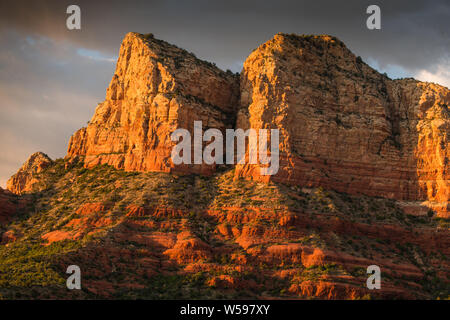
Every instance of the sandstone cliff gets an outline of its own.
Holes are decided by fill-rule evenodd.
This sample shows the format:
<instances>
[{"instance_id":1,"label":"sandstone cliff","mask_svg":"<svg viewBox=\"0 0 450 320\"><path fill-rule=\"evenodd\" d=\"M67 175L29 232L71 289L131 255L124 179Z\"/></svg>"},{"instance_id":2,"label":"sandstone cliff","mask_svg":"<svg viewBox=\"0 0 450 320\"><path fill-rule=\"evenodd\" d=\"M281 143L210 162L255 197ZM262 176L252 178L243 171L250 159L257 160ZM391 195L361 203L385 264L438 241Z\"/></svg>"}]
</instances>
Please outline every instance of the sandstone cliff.
<instances>
[{"instance_id":1,"label":"sandstone cliff","mask_svg":"<svg viewBox=\"0 0 450 320\"><path fill-rule=\"evenodd\" d=\"M341 41L329 36L303 36L279 34L252 52L245 62L239 85L233 74L225 73L183 50L151 37L130 32L123 41L115 74L107 91L106 100L98 106L88 126L75 133L69 142L68 159L81 158L87 168L103 162L128 171L172 171L211 174L215 166L199 165L173 165L169 156L174 143L170 141L170 134L177 128L185 128L192 132L194 120L202 120L205 127L224 128L271 128L280 130L280 171L274 176L260 176L259 165L237 165L236 176L266 181L270 180L311 187L319 186L348 193L391 198L404 201L405 210L415 214L427 214L429 207L445 218L449 213L449 109L450 91L446 88L435 84L419 82L413 79L391 80L370 67L352 53Z\"/></svg>"},{"instance_id":2,"label":"sandstone cliff","mask_svg":"<svg viewBox=\"0 0 450 320\"><path fill-rule=\"evenodd\" d=\"M271 40L257 48L245 61L241 77L241 101L236 127L249 128L278 128L280 132L280 170L276 176L260 176L259 165L237 165L236 176L251 177L261 180L271 180L306 186L319 186L352 194L363 194L403 200L429 201L428 205L444 216L448 216L450 150L448 146L450 129L450 114L448 108L450 101L450 91L446 88L435 84L419 82L412 79L392 80L372 69L353 54L341 41L329 36L303 36L278 34Z\"/></svg>"},{"instance_id":3,"label":"sandstone cliff","mask_svg":"<svg viewBox=\"0 0 450 320\"><path fill-rule=\"evenodd\" d=\"M207 174L213 172L213 166L201 165L174 166L170 158L173 143L169 136L176 128L185 128L192 132L195 119L202 121L204 127L223 129L233 127L235 119L235 110L238 104L239 80L234 74L223 72L212 64L200 60L186 51L155 38L151 35L146 36L130 32L123 40L114 76L108 88L105 101L97 106L95 113L88 126L77 131L70 140L68 150L68 157L84 156L84 162L87 167L105 163L129 171L183 171Z\"/></svg>"},{"instance_id":4,"label":"sandstone cliff","mask_svg":"<svg viewBox=\"0 0 450 320\"><path fill-rule=\"evenodd\" d=\"M52 161L47 155L41 152L36 152L30 156L30 157L23 165L7 182L7 189L12 192L16 194L20 194L32 191L33 185L38 182L37 175L50 165Z\"/></svg>"}]
</instances>

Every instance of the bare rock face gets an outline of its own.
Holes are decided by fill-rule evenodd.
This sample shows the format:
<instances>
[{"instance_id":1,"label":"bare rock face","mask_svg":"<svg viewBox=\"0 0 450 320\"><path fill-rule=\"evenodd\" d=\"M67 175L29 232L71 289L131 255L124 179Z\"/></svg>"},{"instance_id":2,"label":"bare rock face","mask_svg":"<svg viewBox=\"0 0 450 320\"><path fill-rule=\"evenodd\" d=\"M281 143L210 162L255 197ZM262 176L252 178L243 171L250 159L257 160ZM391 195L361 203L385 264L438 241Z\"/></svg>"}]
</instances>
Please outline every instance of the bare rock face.
<instances>
[{"instance_id":1,"label":"bare rock face","mask_svg":"<svg viewBox=\"0 0 450 320\"><path fill-rule=\"evenodd\" d=\"M41 152L36 152L30 156L30 157L17 172L7 182L7 189L12 192L16 194L20 194L32 191L33 185L38 181L36 175L40 173L44 169L51 165L53 161L45 154Z\"/></svg>"},{"instance_id":2,"label":"bare rock face","mask_svg":"<svg viewBox=\"0 0 450 320\"><path fill-rule=\"evenodd\" d=\"M212 64L199 60L184 50L152 37L130 32L123 41L115 73L108 89L105 101L98 106L88 126L77 131L70 140L67 158L82 159L86 168L105 163L129 171L171 171L207 174L214 172L214 165L174 165L170 157L173 146L170 136L176 128L184 128L193 133L194 120L202 121L204 130L208 128L280 129L280 169L275 176L261 176L259 165L236 165L236 176L265 181L271 180L309 187L322 187L352 194L386 197L403 201L408 212L428 214L430 208L444 218L449 215L449 106L450 94L448 88L411 79L391 80L370 67L357 57L338 39L328 36L303 36L279 34L252 52L245 62L239 85L234 75L220 70Z\"/></svg>"},{"instance_id":3,"label":"bare rock face","mask_svg":"<svg viewBox=\"0 0 450 320\"><path fill-rule=\"evenodd\" d=\"M275 176L262 176L258 165L237 165L236 175L266 181L271 180L306 186L319 186L353 194L363 194L412 201L418 206L427 205L443 216L449 216L449 168L450 150L448 146L450 133L449 89L435 84L419 82L413 79L391 80L371 68L349 51L341 41L329 36L302 36L279 34L258 48L245 61L241 77L241 101L237 119L237 128L280 129L280 169Z\"/></svg>"},{"instance_id":4,"label":"bare rock face","mask_svg":"<svg viewBox=\"0 0 450 320\"><path fill-rule=\"evenodd\" d=\"M84 165L90 167L100 164L107 164L129 171L180 171L208 174L214 170L214 166L200 165L180 165L175 167L171 160L171 152L175 143L171 141L170 135L175 129L183 128L193 132L194 120L202 121L204 130L210 127L222 130L233 127L239 92L239 79L231 73L225 73L212 64L199 60L192 54L160 40L154 39L152 35L145 36L137 33L129 33L123 40L115 73L107 91L105 101L97 106L95 113L88 126L77 131L70 140L67 157L84 156Z\"/></svg>"}]
</instances>

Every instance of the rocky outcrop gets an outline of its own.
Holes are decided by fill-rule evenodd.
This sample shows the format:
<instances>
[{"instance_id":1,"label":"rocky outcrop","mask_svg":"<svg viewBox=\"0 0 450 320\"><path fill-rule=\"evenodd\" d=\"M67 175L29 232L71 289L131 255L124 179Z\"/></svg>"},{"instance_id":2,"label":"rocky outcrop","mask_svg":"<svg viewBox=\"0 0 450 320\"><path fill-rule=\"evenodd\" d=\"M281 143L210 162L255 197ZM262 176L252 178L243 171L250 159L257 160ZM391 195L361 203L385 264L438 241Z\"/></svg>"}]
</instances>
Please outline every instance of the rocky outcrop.
<instances>
[{"instance_id":1,"label":"rocky outcrop","mask_svg":"<svg viewBox=\"0 0 450 320\"><path fill-rule=\"evenodd\" d=\"M259 165L237 165L236 172L237 177L249 177L265 181L271 180L306 186L320 186L352 194L361 194L413 201L418 210L425 204L444 216L449 216L449 168L450 150L448 146L450 130L450 91L446 88L435 84L419 82L413 79L392 80L374 70L348 50L342 42L331 36L303 36L279 34L252 52L245 62L241 77L241 100L236 127L257 129L271 128L280 130L280 169L275 176L261 176Z\"/></svg>"},{"instance_id":2,"label":"rocky outcrop","mask_svg":"<svg viewBox=\"0 0 450 320\"><path fill-rule=\"evenodd\" d=\"M248 56L240 80L178 48L146 35L131 33L124 38L115 74L108 89L105 101L98 106L88 126L76 132L70 140L67 157L54 162L42 153L35 153L8 182L8 189L17 194L40 190L40 194L18 196L0 189L0 245L15 244L3 252L0 268L8 276L1 279L0 295L6 297L67 299L66 279L54 278L55 272L64 276L68 265L77 264L83 271L83 290L78 290L79 298L190 299L194 298L307 299L355 299L372 297L386 299L432 299L448 297L450 240L447 220L432 216L448 217L449 179L448 174L449 90L441 86L408 79L393 81L373 70L350 52L340 40L327 36L298 36L279 34ZM201 120L205 128L280 129L280 170L275 176L260 176L260 165L239 165L216 172L212 177L157 173L126 173L105 165L89 170L77 165L80 160L86 168L104 164L131 171L161 171L208 174L216 170L213 165L174 166L170 158L173 145L169 135L178 127L193 131L194 120ZM368 265L379 265L384 276L381 290L369 290L366 285ZM15 212L20 219L15 223L10 223ZM34 265L43 267L35 277ZM40 279L55 280L43 286ZM39 255L34 254L35 245L39 246Z\"/></svg>"},{"instance_id":3,"label":"rocky outcrop","mask_svg":"<svg viewBox=\"0 0 450 320\"><path fill-rule=\"evenodd\" d=\"M126 215L119 219L109 233L104 245L91 245L77 252L71 259L84 267L90 276L86 281L88 290L104 297L114 294L117 289L109 286L110 282L104 280L98 288L92 291L93 279L106 279L119 270L133 270L126 279L127 285L139 284L147 277L166 274L179 267L178 275L211 274L203 285L217 289L244 291L249 289L257 294L253 297L264 298L264 293L282 285L284 298L358 299L368 295L385 299L422 299L429 298L424 289L425 270L440 270L439 277L448 279L448 263L446 259L434 258L438 252L448 257L449 245L448 231L425 227L418 231L411 231L406 226L387 224L369 224L323 215L310 216L305 213L254 207L244 209L235 207L223 207L200 213L208 227L208 234L202 241L197 235L199 231L190 213L180 211L176 212L178 219L172 219L175 212L170 209L164 212L146 208L130 206ZM59 229L41 236L45 245L69 239L80 239L80 230L89 235L100 235L104 226L113 224L96 223L105 218L107 209L101 204L84 204L77 212L81 217L91 219L80 223L80 218L73 219ZM386 277L381 290L370 290L366 288L366 267L373 264L379 265ZM276 221L283 222L281 227ZM290 220L288 226L283 223Z\"/></svg>"},{"instance_id":4,"label":"rocky outcrop","mask_svg":"<svg viewBox=\"0 0 450 320\"><path fill-rule=\"evenodd\" d=\"M22 235L14 230L6 230L5 228L14 218L27 205L27 199L22 199L16 195L12 194L9 190L5 190L0 187L0 246L15 241Z\"/></svg>"},{"instance_id":5,"label":"rocky outcrop","mask_svg":"<svg viewBox=\"0 0 450 320\"><path fill-rule=\"evenodd\" d=\"M108 88L105 101L99 104L88 126L77 131L70 140L68 150L68 158L83 156L85 165L91 167L100 164L107 164L129 171L183 171L207 174L212 172L214 166L200 165L180 165L175 167L171 160L171 151L175 143L171 141L170 135L176 128L183 128L193 132L194 120L201 120L204 128L217 128L221 130L232 127L234 123L239 91L239 80L234 74L223 72L212 64L199 60L192 54L149 35L130 33L123 39L115 73Z\"/></svg>"},{"instance_id":6,"label":"rocky outcrop","mask_svg":"<svg viewBox=\"0 0 450 320\"><path fill-rule=\"evenodd\" d=\"M28 292L30 285L19 287L12 285L24 277L36 280L58 272L63 275L68 265L76 264L84 271L82 298L158 298L193 298L192 287L203 297L239 295L254 299L294 298L303 299L352 299L368 297L388 299L426 299L447 298L450 272L449 260L450 240L447 220L403 214L399 201L365 196L356 196L315 188L305 188L274 182L269 184L236 178L233 168L218 172L210 177L195 175L177 175L161 173L126 173L106 165L89 170L74 165L62 173L64 161L59 161L39 176L42 181L51 181L52 187L36 195L15 196L7 193L13 199L27 198L32 202L18 213L16 223L0 224L1 248L5 259L0 259L0 268L13 276L3 277L0 293L7 297L18 290ZM367 266L375 264L382 268L382 290L370 290L366 288ZM66 290L63 279L49 294L46 286L37 286L37 292L48 294L50 298L68 299L57 287ZM38 278L30 268L29 259L53 268L40 271ZM36 257L34 248L38 248L40 254ZM17 248L25 252L18 256Z\"/></svg>"},{"instance_id":7,"label":"rocky outcrop","mask_svg":"<svg viewBox=\"0 0 450 320\"><path fill-rule=\"evenodd\" d=\"M172 171L207 174L214 172L214 165L174 165L170 157L173 146L170 136L176 128L184 128L193 133L194 120L201 120L205 128L280 129L280 169L274 177L260 175L260 165L236 165L236 176L265 181L271 180L310 187L322 187L352 194L362 194L403 200L407 212L418 215L430 214L430 208L440 216L449 217L449 109L450 92L448 88L411 79L391 80L370 67L357 57L338 39L328 36L303 36L279 34L252 52L245 62L240 81L240 92L236 77L198 59L185 51L151 36L129 33L123 41L115 74L108 89L105 101L98 106L88 126L76 132L70 140L67 158L81 158L87 168L104 163L130 171Z\"/></svg>"},{"instance_id":8,"label":"rocky outcrop","mask_svg":"<svg viewBox=\"0 0 450 320\"><path fill-rule=\"evenodd\" d=\"M45 154L41 152L37 152L32 154L29 158L18 171L18 172L11 177L7 182L7 189L12 192L16 194L20 194L33 191L33 185L38 182L37 175L54 162Z\"/></svg>"}]
</instances>

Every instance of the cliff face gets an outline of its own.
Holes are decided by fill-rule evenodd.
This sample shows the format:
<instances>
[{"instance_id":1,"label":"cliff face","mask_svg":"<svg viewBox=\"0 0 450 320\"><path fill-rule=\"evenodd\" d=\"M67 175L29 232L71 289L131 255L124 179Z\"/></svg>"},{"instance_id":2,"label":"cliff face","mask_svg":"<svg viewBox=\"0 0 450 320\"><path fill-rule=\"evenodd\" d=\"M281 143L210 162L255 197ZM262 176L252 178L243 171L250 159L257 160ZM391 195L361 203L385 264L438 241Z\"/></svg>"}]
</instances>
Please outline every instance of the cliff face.
<instances>
[{"instance_id":1,"label":"cliff face","mask_svg":"<svg viewBox=\"0 0 450 320\"><path fill-rule=\"evenodd\" d=\"M310 187L322 187L352 194L362 194L402 200L406 209L413 213L426 214L430 207L441 216L447 217L449 213L449 110L450 90L435 84L419 82L412 79L391 80L368 66L347 49L341 41L329 36L302 36L279 34L252 52L245 62L240 81L232 74L223 72L212 64L199 60L184 50L152 37L130 32L123 41L115 73L108 88L105 101L99 104L88 126L77 131L69 141L67 159L81 159L87 168L103 163L129 171L174 171L192 173L211 174L215 169L214 165L174 165L171 160L171 151L175 143L169 137L176 128L186 128L192 133L195 119L203 122L203 128L253 128L280 129L280 169L275 176L261 176L259 165L236 165L236 176L265 181L271 180ZM29 181L19 174L8 185L8 189L16 193L29 190Z\"/></svg>"},{"instance_id":2,"label":"cliff face","mask_svg":"<svg viewBox=\"0 0 450 320\"><path fill-rule=\"evenodd\" d=\"M182 171L208 174L213 171L213 166L201 165L185 165L173 167L170 157L173 144L169 136L176 128L185 128L192 132L195 119L202 121L204 127L223 129L233 127L235 116L235 109L238 103L239 85L237 77L230 73L225 73L211 64L200 60L186 51L150 36L145 36L135 33L129 33L123 40L115 73L108 88L105 101L97 106L95 113L88 126L77 131L70 140L68 150L68 157L85 156L84 162L87 167L105 163L129 171Z\"/></svg>"},{"instance_id":3,"label":"cliff face","mask_svg":"<svg viewBox=\"0 0 450 320\"><path fill-rule=\"evenodd\" d=\"M29 158L18 171L18 172L11 177L7 182L7 189L12 192L16 194L21 194L25 192L29 192L33 190L33 185L38 182L37 175L50 165L52 161L47 155L41 152L37 152L32 154Z\"/></svg>"},{"instance_id":4,"label":"cliff face","mask_svg":"<svg viewBox=\"0 0 450 320\"><path fill-rule=\"evenodd\" d=\"M280 34L258 48L245 61L241 77L241 103L236 127L249 128L278 128L280 132L280 170L276 176L259 176L259 165L243 165L236 168L236 176L251 177L260 180L273 180L298 185L323 187L353 194L363 194L403 200L427 200L433 202L427 204L443 215L448 215L450 149L448 147L450 90L438 85L420 82L410 79L393 81L373 70L348 50L342 42L329 36L299 36Z\"/></svg>"},{"instance_id":5,"label":"cliff face","mask_svg":"<svg viewBox=\"0 0 450 320\"><path fill-rule=\"evenodd\" d=\"M449 143L450 135L450 112L448 108L450 92L449 90L432 84L427 84L421 83L420 86L423 91L419 103L419 115L416 127L417 131L417 144L414 155L417 160L417 168L416 170L419 187L419 199L429 199L429 204L427 205L437 212L439 216L450 218L450 163L449 165L450 153ZM445 98L439 101L439 97L445 97Z\"/></svg>"}]
</instances>

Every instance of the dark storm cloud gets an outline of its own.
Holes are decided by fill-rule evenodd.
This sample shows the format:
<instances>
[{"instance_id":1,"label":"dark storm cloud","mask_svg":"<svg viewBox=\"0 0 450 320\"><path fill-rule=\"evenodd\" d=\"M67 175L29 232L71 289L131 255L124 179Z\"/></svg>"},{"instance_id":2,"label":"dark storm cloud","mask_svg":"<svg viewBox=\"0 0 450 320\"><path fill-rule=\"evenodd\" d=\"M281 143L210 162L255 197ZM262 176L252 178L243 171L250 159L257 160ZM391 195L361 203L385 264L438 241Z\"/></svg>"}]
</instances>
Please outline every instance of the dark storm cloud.
<instances>
[{"instance_id":1,"label":"dark storm cloud","mask_svg":"<svg viewBox=\"0 0 450 320\"><path fill-rule=\"evenodd\" d=\"M153 32L156 36L195 52L200 56L216 62L223 67L230 66L237 61L242 61L251 50L278 32L329 34L336 35L358 54L364 57L373 57L382 64L397 64L410 69L423 69L435 64L437 60L448 57L450 50L450 6L448 0L423 1L325 1L321 0L307 1L209 1L205 0L189 1L91 1L56 0L52 1L11 1L0 6L0 21L2 28L15 28L31 32L41 33L52 38L69 40L81 46L100 50L116 54L122 37L129 31L146 32ZM82 11L82 31L68 31L65 27L66 9L69 4L78 4ZM382 31L369 31L365 26L366 15L365 10L369 4L378 4L382 11Z\"/></svg>"},{"instance_id":2,"label":"dark storm cloud","mask_svg":"<svg viewBox=\"0 0 450 320\"><path fill-rule=\"evenodd\" d=\"M423 80L432 80L449 86L450 80L450 6L448 0L423 1L326 1L322 0L304 1L247 1L243 0L213 1L202 0L192 1L90 1L84 0L0 1L0 137L0 186L31 153L40 150L53 157L64 156L69 136L90 119L97 103L103 100L106 87L114 71L114 60L117 55L122 38L128 32L154 33L158 37L195 53L198 57L215 62L222 68L240 72L243 61L253 49L279 32L303 34L329 34L339 37L355 53L382 71L394 76L416 76ZM69 31L66 27L66 7L74 3L81 7L82 30ZM381 7L382 30L371 31L366 28L366 7L374 3Z\"/></svg>"}]
</instances>

